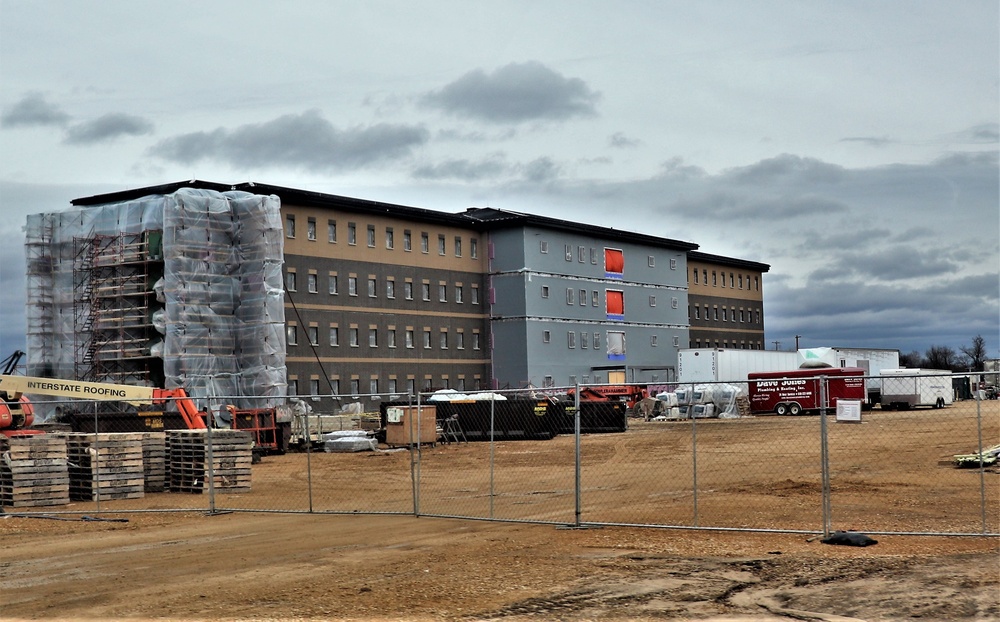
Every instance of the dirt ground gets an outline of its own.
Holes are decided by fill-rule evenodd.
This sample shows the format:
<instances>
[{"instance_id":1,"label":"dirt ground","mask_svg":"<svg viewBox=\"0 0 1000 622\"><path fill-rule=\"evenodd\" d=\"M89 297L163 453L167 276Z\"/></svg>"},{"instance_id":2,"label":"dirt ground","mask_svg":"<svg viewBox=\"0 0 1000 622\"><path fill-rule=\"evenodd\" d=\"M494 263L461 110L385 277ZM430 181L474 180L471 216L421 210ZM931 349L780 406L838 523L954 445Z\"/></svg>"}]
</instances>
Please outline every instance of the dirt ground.
<instances>
[{"instance_id":1,"label":"dirt ground","mask_svg":"<svg viewBox=\"0 0 1000 622\"><path fill-rule=\"evenodd\" d=\"M878 544L864 548L821 544L813 534L618 527L575 529L553 525L380 514L325 514L258 512L205 513L204 496L161 493L127 503L106 503L98 514L93 504L76 502L54 514L10 509L0 517L0 615L1 619L130 620L661 620L1000 620L1000 537L877 535ZM959 498L934 483L953 473L938 463L958 446L927 422L938 414L923 412L869 415L869 426L851 432L870 444L881 421L897 440L901 432L915 439L908 460L876 473L875 463L840 464L841 469L877 483L880 523L892 528L913 517L938 530ZM679 429L638 422L623 434L595 435L587 439L588 465L612 484L595 515L616 517L615 499L627 495L630 516L643 516L642 498L662 506L666 495L630 492L615 479L619 468L633 480L644 459L666 461L652 450L679 436ZM733 526L765 506L759 498L780 495L787 513L773 519L786 527L800 500L814 499L813 481L793 481L784 473L743 471L735 484L706 466L701 477L707 521ZM409 451L380 454L316 454L309 456L314 479L355 483L326 488L314 502L330 509L353 503L373 472L398 469L400 491L408 487ZM470 472L482 469L483 442L428 448L423 458L424 475L461 509L482 495ZM267 457L254 468L253 492L228 505L252 506L255 499L271 499L271 510L305 481L303 454ZM572 439L505 444L497 447L497 463L544 479L539 473L552 452L572 452ZM707 424L697 433L707 452L715 445L752 444L775 434L771 420ZM554 499L536 494L520 496L517 506L531 516L547 515ZM987 473L990 529L996 531L1000 485L996 469ZM995 444L1000 434L997 403L987 413L986 443ZM194 505L183 511L141 513L128 510L177 507L181 502ZM935 412L960 417L967 404ZM435 477L438 464L449 464L448 477ZM861 503L866 492L858 490L846 505ZM555 490L553 482L538 481L542 492ZM429 485L426 502L433 507L435 489ZM788 443L806 442L786 430ZM933 468L910 468L915 462L933 464ZM377 512L379 500L360 509ZM843 484L844 495L857 487Z\"/></svg>"}]
</instances>

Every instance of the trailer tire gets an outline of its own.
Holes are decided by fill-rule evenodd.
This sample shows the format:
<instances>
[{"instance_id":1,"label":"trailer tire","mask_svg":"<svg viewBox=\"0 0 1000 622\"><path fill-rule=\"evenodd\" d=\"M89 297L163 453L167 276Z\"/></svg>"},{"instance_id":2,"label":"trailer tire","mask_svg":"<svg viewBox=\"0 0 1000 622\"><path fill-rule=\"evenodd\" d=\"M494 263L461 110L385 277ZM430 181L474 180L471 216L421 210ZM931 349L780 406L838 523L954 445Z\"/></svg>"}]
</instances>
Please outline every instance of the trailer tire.
<instances>
[{"instance_id":1,"label":"trailer tire","mask_svg":"<svg viewBox=\"0 0 1000 622\"><path fill-rule=\"evenodd\" d=\"M784 416L784 415L788 414L788 404L784 403L778 403L775 408L775 413L780 416Z\"/></svg>"},{"instance_id":2,"label":"trailer tire","mask_svg":"<svg viewBox=\"0 0 1000 622\"><path fill-rule=\"evenodd\" d=\"M934 408L939 409L944 407L944 399L940 397L936 399L936 402Z\"/></svg>"},{"instance_id":3,"label":"trailer tire","mask_svg":"<svg viewBox=\"0 0 1000 622\"><path fill-rule=\"evenodd\" d=\"M801 405L796 402L793 402L788 405L789 414L793 416L797 416L801 414L802 410Z\"/></svg>"}]
</instances>

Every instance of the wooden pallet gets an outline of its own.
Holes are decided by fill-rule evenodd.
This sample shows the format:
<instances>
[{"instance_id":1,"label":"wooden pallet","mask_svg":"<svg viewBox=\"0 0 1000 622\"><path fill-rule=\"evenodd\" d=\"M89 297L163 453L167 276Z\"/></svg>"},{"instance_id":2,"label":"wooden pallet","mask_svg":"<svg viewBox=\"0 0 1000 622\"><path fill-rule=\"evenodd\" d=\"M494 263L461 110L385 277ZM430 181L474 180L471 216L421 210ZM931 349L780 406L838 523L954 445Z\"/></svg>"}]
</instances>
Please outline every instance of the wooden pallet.
<instances>
[{"instance_id":1,"label":"wooden pallet","mask_svg":"<svg viewBox=\"0 0 1000 622\"><path fill-rule=\"evenodd\" d=\"M69 489L70 483L65 440L49 435L38 435L10 438L0 435L0 505L11 507L35 507L65 505L70 501Z\"/></svg>"},{"instance_id":2,"label":"wooden pallet","mask_svg":"<svg viewBox=\"0 0 1000 622\"><path fill-rule=\"evenodd\" d=\"M70 480L70 499L75 500L107 500L140 498L144 496L145 482L142 443L144 432L130 433L101 433L97 434L77 433L65 433Z\"/></svg>"},{"instance_id":3,"label":"wooden pallet","mask_svg":"<svg viewBox=\"0 0 1000 622\"><path fill-rule=\"evenodd\" d=\"M250 433L237 430L212 430L210 434L205 430L179 430L167 432L169 449L169 466L168 487L171 492L207 493L211 488L218 492L233 493L249 492L251 487L251 471L253 442ZM208 480L211 476L211 487Z\"/></svg>"}]
</instances>

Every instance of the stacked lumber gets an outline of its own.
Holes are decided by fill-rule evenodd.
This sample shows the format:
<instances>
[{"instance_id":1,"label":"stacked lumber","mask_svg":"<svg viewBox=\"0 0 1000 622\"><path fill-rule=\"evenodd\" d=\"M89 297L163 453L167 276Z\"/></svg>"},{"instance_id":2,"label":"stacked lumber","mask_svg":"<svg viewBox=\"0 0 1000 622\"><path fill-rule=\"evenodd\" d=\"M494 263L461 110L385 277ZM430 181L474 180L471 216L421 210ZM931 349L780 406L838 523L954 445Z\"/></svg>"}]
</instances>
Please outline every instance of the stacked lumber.
<instances>
[{"instance_id":1,"label":"stacked lumber","mask_svg":"<svg viewBox=\"0 0 1000 622\"><path fill-rule=\"evenodd\" d=\"M48 434L37 434L10 438L0 435L0 505L12 507L33 507L63 505L70 503L66 443L64 439Z\"/></svg>"},{"instance_id":2,"label":"stacked lumber","mask_svg":"<svg viewBox=\"0 0 1000 622\"><path fill-rule=\"evenodd\" d=\"M162 432L144 432L142 436L142 447L144 482L144 492L164 492L166 488L166 454L166 435Z\"/></svg>"},{"instance_id":3,"label":"stacked lumber","mask_svg":"<svg viewBox=\"0 0 1000 622\"><path fill-rule=\"evenodd\" d=\"M253 442L250 433L238 430L215 429L211 430L172 430L167 433L169 441L169 491L174 492L207 493L210 488L208 483L211 476L214 492L233 493L249 492L251 487L251 471Z\"/></svg>"},{"instance_id":4,"label":"stacked lumber","mask_svg":"<svg viewBox=\"0 0 1000 622\"><path fill-rule=\"evenodd\" d=\"M744 395L738 395L736 399L737 410L740 417L747 417L751 416L751 411L750 406L749 397Z\"/></svg>"},{"instance_id":5,"label":"stacked lumber","mask_svg":"<svg viewBox=\"0 0 1000 622\"><path fill-rule=\"evenodd\" d=\"M142 437L143 432L129 433L100 433L96 434L78 433L65 434L70 481L70 499L75 500L110 500L142 498L144 494L144 484Z\"/></svg>"}]
</instances>

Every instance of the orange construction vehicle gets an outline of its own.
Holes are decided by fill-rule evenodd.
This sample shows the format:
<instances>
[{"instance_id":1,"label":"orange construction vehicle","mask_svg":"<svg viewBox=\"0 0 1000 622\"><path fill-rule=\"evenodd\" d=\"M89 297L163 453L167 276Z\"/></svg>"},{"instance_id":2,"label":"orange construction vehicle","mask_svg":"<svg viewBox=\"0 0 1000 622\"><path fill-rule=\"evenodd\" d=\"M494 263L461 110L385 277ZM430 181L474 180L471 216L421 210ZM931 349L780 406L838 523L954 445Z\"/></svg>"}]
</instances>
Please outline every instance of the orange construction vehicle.
<instances>
[{"instance_id":1,"label":"orange construction vehicle","mask_svg":"<svg viewBox=\"0 0 1000 622\"><path fill-rule=\"evenodd\" d=\"M629 409L633 409L638 402L649 396L646 387L639 385L603 385L599 386L585 386L580 389L580 401L615 402L624 402ZM575 390L571 389L566 393L571 398L575 395Z\"/></svg>"}]
</instances>

